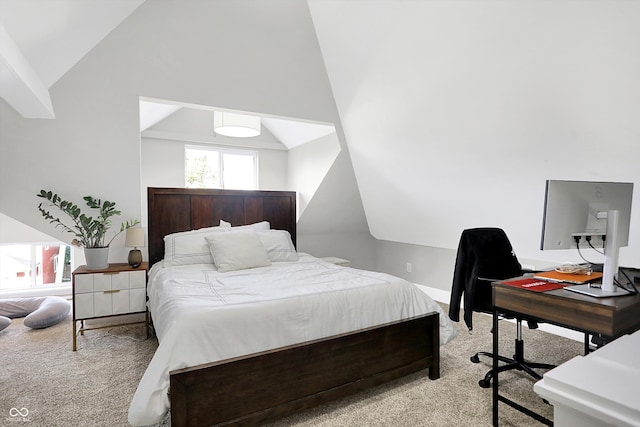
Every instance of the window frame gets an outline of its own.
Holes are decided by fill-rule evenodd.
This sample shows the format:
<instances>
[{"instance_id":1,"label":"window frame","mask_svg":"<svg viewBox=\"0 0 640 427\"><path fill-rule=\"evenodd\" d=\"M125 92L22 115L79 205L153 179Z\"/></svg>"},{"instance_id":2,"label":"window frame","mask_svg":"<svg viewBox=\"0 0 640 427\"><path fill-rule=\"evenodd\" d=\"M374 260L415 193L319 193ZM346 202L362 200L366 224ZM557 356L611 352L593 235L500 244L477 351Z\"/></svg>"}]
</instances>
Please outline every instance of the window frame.
<instances>
[{"instance_id":1,"label":"window frame","mask_svg":"<svg viewBox=\"0 0 640 427\"><path fill-rule=\"evenodd\" d=\"M69 295L72 287L72 281L71 274L75 267L75 259L73 247L67 243L59 241L50 241L38 242L30 241L28 242L22 242L2 243L0 245L6 252L7 248L18 246L28 247L29 257L29 271L28 280L14 286L8 285L4 280L0 280L0 298L20 298L36 296L56 295L60 296ZM60 281L56 281L44 283L44 269L47 262L42 257L46 248L52 246L60 248L69 248L70 253L68 277L64 277L64 257L63 260L63 271L59 273L62 276ZM54 263L54 274L57 266ZM59 254L51 256L59 258ZM9 253L13 251L8 249Z\"/></svg>"},{"instance_id":2,"label":"window frame","mask_svg":"<svg viewBox=\"0 0 640 427\"><path fill-rule=\"evenodd\" d=\"M187 167L186 150L212 151L219 152L218 159L218 169L220 173L219 179L220 187L206 187L209 188L229 189L225 187L224 172L224 154L231 154L247 156L252 158L253 174L253 190L258 190L258 152L254 150L222 147L217 146L185 144L184 149L184 166L185 164L184 178L185 188L194 188L187 185Z\"/></svg>"}]
</instances>

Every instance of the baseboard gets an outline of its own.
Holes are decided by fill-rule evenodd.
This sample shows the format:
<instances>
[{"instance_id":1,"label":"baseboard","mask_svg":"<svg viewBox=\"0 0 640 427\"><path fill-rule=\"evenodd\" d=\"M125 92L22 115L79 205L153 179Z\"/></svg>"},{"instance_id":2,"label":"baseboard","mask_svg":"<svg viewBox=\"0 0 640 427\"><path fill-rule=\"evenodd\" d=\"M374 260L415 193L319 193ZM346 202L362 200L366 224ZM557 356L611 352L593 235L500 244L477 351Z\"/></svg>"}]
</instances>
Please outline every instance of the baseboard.
<instances>
[{"instance_id":1,"label":"baseboard","mask_svg":"<svg viewBox=\"0 0 640 427\"><path fill-rule=\"evenodd\" d=\"M0 291L0 299L11 298L24 298L46 296L59 296L66 297L71 295L71 285L69 281L68 285L58 286L31 288Z\"/></svg>"},{"instance_id":2,"label":"baseboard","mask_svg":"<svg viewBox=\"0 0 640 427\"><path fill-rule=\"evenodd\" d=\"M449 304L451 295L451 292L427 286L414 283L414 285L434 300L438 302Z\"/></svg>"},{"instance_id":3,"label":"baseboard","mask_svg":"<svg viewBox=\"0 0 640 427\"><path fill-rule=\"evenodd\" d=\"M584 342L584 334L576 331L549 324L541 323L539 329L546 332L552 333L556 335L572 339L580 342ZM434 300L442 303L449 304L451 295L450 291L440 289L414 283L414 285ZM508 321L515 321L512 319L504 319Z\"/></svg>"}]
</instances>

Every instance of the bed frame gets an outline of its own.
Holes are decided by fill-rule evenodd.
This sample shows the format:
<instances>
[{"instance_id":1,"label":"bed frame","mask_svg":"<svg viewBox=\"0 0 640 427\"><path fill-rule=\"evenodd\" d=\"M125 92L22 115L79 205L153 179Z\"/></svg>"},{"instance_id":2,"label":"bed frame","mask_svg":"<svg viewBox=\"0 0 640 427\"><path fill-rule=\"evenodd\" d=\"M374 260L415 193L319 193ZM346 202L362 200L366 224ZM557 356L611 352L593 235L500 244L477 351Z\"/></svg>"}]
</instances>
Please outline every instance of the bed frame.
<instances>
[{"instance_id":1,"label":"bed frame","mask_svg":"<svg viewBox=\"0 0 640 427\"><path fill-rule=\"evenodd\" d=\"M438 313L430 313L422 316L246 356L191 367L170 372L171 426L254 425L302 411L329 401L341 398L428 367L430 379L434 380L440 377L439 329ZM272 228L288 230L296 244L296 203L295 192L277 191L253 191L159 188L148 188L148 223L149 259L150 265L162 259L164 252L163 238L166 234L217 225L221 219L236 225L244 225L265 220L271 223Z\"/></svg>"}]
</instances>

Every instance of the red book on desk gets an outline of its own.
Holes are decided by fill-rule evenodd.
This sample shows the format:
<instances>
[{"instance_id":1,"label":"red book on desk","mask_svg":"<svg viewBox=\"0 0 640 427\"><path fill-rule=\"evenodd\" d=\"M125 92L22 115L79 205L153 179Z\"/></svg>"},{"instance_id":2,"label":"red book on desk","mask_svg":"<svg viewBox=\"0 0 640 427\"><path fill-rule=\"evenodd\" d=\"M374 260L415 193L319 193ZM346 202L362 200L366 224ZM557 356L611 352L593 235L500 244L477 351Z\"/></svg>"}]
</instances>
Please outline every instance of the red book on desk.
<instances>
[{"instance_id":1,"label":"red book on desk","mask_svg":"<svg viewBox=\"0 0 640 427\"><path fill-rule=\"evenodd\" d=\"M566 284L555 282L550 282L534 278L524 278L522 279L513 280L509 281L501 282L503 284L533 291L538 292L543 292L563 288Z\"/></svg>"},{"instance_id":2,"label":"red book on desk","mask_svg":"<svg viewBox=\"0 0 640 427\"><path fill-rule=\"evenodd\" d=\"M594 272L590 274L585 274L563 273L552 270L550 271L542 272L534 274L534 278L545 280L560 282L565 282L573 284L582 284L596 281L602 278L603 274L599 272Z\"/></svg>"}]
</instances>

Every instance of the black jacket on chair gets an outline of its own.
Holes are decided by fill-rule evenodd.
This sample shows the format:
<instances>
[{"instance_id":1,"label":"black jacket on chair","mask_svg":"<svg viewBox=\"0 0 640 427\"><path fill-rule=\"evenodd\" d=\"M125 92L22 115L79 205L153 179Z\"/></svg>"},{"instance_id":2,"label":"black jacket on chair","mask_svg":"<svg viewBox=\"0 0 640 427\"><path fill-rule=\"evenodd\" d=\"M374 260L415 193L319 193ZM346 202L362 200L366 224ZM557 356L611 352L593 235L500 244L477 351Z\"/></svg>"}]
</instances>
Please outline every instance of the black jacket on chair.
<instances>
[{"instance_id":1,"label":"black jacket on chair","mask_svg":"<svg viewBox=\"0 0 640 427\"><path fill-rule=\"evenodd\" d=\"M522 267L514 253L510 242L505 232L498 228L476 228L463 230L458 249L453 280L449 312L450 320L459 321L460 304L464 293L464 320L469 330L473 330L472 321L472 313L475 311L492 313L492 291L491 280L500 280L520 276L522 272Z\"/></svg>"}]
</instances>

